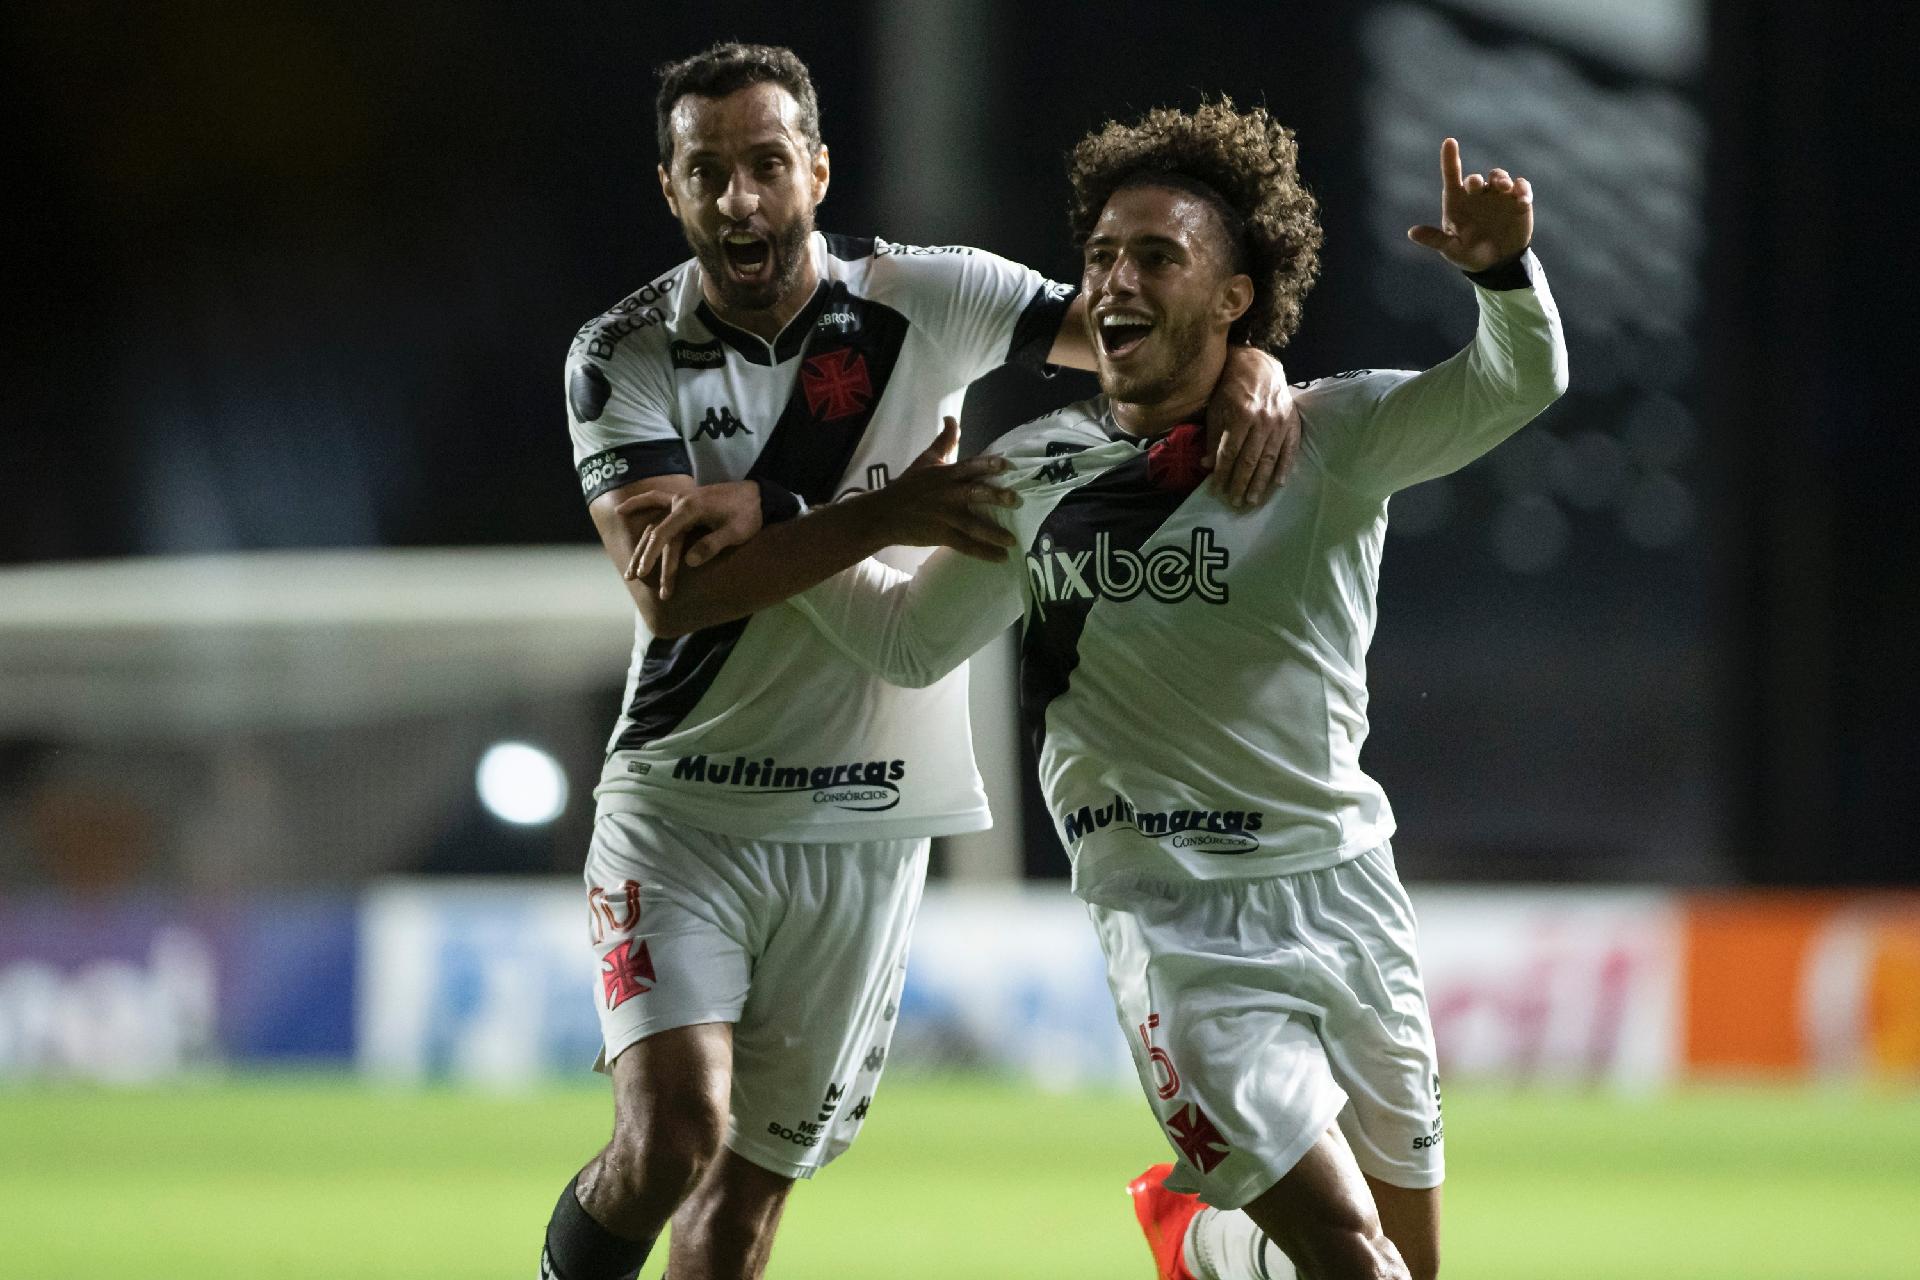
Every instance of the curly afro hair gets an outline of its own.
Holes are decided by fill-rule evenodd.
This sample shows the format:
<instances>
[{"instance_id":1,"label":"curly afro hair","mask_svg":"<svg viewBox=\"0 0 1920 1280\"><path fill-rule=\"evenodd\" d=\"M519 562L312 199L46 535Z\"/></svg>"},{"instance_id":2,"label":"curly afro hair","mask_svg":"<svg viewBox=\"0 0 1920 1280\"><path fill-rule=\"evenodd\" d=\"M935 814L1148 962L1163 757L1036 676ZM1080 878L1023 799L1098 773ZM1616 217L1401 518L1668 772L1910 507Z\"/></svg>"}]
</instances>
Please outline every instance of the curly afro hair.
<instances>
[{"instance_id":1,"label":"curly afro hair","mask_svg":"<svg viewBox=\"0 0 1920 1280\"><path fill-rule=\"evenodd\" d=\"M1170 186L1202 197L1217 210L1234 245L1235 268L1247 272L1254 284L1254 302L1229 333L1232 341L1275 351L1283 347L1300 323L1303 302L1318 272L1318 251L1322 241L1315 200L1298 179L1295 135L1260 107L1240 112L1227 97L1186 112L1157 107L1131 126L1113 120L1074 147L1068 167L1072 191L1069 216L1075 247L1083 249L1110 197L1121 188L1146 184Z\"/></svg>"}]
</instances>

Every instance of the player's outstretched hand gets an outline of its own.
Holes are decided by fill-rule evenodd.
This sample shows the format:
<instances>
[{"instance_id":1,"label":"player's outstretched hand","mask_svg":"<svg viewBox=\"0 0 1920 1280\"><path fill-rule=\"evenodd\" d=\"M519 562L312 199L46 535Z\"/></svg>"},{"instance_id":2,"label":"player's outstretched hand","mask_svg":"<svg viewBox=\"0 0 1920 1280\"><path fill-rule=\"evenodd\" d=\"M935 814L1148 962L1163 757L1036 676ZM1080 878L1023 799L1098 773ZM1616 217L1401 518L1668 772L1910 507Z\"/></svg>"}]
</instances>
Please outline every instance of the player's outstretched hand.
<instances>
[{"instance_id":1,"label":"player's outstretched hand","mask_svg":"<svg viewBox=\"0 0 1920 1280\"><path fill-rule=\"evenodd\" d=\"M1408 229L1409 240L1435 251L1464 271L1480 271L1518 257L1530 245L1533 229L1533 192L1528 180L1496 167L1483 176L1477 173L1463 177L1459 145L1454 138L1446 138L1441 147L1442 196L1440 225L1420 225Z\"/></svg>"},{"instance_id":2,"label":"player's outstretched hand","mask_svg":"<svg viewBox=\"0 0 1920 1280\"><path fill-rule=\"evenodd\" d=\"M1245 510L1263 503L1290 476L1301 440L1301 420L1281 363L1263 350L1234 345L1210 403L1206 417L1213 491L1230 505Z\"/></svg>"},{"instance_id":3,"label":"player's outstretched hand","mask_svg":"<svg viewBox=\"0 0 1920 1280\"><path fill-rule=\"evenodd\" d=\"M1010 464L998 455L984 455L953 463L959 441L959 424L951 416L944 418L941 433L900 478L866 497L881 521L880 528L889 545L949 547L973 557L994 562L1003 561L1015 542L1013 535L992 518L990 508L1019 506L1021 498L1011 491L988 482L988 478L1007 470Z\"/></svg>"},{"instance_id":4,"label":"player's outstretched hand","mask_svg":"<svg viewBox=\"0 0 1920 1280\"><path fill-rule=\"evenodd\" d=\"M658 598L669 600L678 566L697 567L724 550L743 543L759 532L762 522L759 486L751 480L704 485L675 495L646 491L625 500L614 509L624 518L645 511L665 511L666 515L651 525L642 536L624 574L630 580L640 579L659 567ZM688 548L685 542L696 528L708 531Z\"/></svg>"}]
</instances>

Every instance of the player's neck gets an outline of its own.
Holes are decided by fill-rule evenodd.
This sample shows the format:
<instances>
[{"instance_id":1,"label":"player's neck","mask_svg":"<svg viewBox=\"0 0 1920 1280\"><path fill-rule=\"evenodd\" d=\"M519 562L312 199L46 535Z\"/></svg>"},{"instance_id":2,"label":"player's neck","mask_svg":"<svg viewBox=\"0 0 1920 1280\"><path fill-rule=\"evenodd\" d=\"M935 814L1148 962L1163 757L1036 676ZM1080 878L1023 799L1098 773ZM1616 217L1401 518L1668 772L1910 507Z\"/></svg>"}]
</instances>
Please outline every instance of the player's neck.
<instances>
[{"instance_id":1,"label":"player's neck","mask_svg":"<svg viewBox=\"0 0 1920 1280\"><path fill-rule=\"evenodd\" d=\"M724 303L705 270L701 269L702 295L709 309L725 323L772 343L787 325L813 297L819 282L818 271L809 252L804 260L794 286L771 307L763 309L747 309L733 308Z\"/></svg>"},{"instance_id":2,"label":"player's neck","mask_svg":"<svg viewBox=\"0 0 1920 1280\"><path fill-rule=\"evenodd\" d=\"M1114 421L1121 430L1138 437L1155 435L1183 422L1203 420L1206 408L1224 365L1224 350L1219 360L1197 362L1192 373L1152 402L1110 399Z\"/></svg>"},{"instance_id":3,"label":"player's neck","mask_svg":"<svg viewBox=\"0 0 1920 1280\"><path fill-rule=\"evenodd\" d=\"M1149 404L1137 402L1110 401L1115 423L1121 430L1132 436L1141 437L1155 435L1183 422L1201 420L1209 397L1204 393L1197 395L1181 395Z\"/></svg>"}]
</instances>

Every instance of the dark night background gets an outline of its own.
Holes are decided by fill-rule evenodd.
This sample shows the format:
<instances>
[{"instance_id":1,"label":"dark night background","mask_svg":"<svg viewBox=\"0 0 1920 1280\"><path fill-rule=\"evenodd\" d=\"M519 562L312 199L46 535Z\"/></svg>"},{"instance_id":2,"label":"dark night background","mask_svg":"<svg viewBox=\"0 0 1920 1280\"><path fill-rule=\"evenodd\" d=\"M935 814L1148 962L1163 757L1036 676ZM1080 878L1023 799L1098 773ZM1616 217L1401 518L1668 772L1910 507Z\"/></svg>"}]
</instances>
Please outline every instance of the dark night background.
<instances>
[{"instance_id":1,"label":"dark night background","mask_svg":"<svg viewBox=\"0 0 1920 1280\"><path fill-rule=\"evenodd\" d=\"M225 0L168 7L22 0L2 17L13 214L0 420L0 564L266 549L590 543L569 464L559 369L575 328L686 253L654 182L653 67L723 37L789 43L814 69L835 167L822 227L919 243L973 242L1067 279L1078 275L1064 232L1064 151L1104 119L1222 91L1291 122L1328 231L1322 278L1286 362L1294 376L1434 362L1467 338L1473 313L1464 287L1396 238L1432 205L1439 138L1460 135L1470 170L1500 164L1535 178L1541 207L1537 246L1569 325L1574 390L1536 425L1463 474L1397 497L1382 590L1368 764L1395 799L1409 875L1786 883L1916 883L1907 832L1919 817L1915 414L1904 397L1916 258L1901 193L1920 111L1904 100L1920 35L1910 6L1712 2L1697 56L1633 55L1473 3L1074 5L1054 0L933 5L732 3L720 17L659 5L367 5ZM1002 372L969 400L971 443L1086 388ZM17 789L53 741L0 743L0 784ZM592 702L585 768L615 710L615 687ZM1058 874L1057 854L1034 842L1033 871ZM451 836L408 855L440 867Z\"/></svg>"}]
</instances>

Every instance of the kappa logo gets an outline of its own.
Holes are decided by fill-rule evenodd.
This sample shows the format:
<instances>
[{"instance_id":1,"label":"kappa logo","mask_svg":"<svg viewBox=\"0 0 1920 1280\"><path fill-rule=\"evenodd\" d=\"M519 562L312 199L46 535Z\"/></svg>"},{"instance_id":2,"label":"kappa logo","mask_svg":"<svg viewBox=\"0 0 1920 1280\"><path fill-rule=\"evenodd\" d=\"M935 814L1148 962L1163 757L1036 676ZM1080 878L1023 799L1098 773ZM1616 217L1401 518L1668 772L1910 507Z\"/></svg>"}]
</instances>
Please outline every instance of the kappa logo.
<instances>
[{"instance_id":1,"label":"kappa logo","mask_svg":"<svg viewBox=\"0 0 1920 1280\"><path fill-rule=\"evenodd\" d=\"M872 383L864 356L857 350L843 348L822 353L807 360L801 368L802 387L810 410L815 418L822 422L835 421L859 413L870 405L873 399Z\"/></svg>"},{"instance_id":2,"label":"kappa logo","mask_svg":"<svg viewBox=\"0 0 1920 1280\"><path fill-rule=\"evenodd\" d=\"M615 1010L631 998L649 993L658 982L646 941L629 940L613 947L600 962L601 979L608 1010Z\"/></svg>"},{"instance_id":3,"label":"kappa logo","mask_svg":"<svg viewBox=\"0 0 1920 1280\"><path fill-rule=\"evenodd\" d=\"M754 434L750 428L736 416L729 406L708 407L705 416L693 431L693 439L730 439L738 433Z\"/></svg>"},{"instance_id":4,"label":"kappa logo","mask_svg":"<svg viewBox=\"0 0 1920 1280\"><path fill-rule=\"evenodd\" d=\"M1184 1158L1203 1174L1211 1173L1231 1152L1231 1146L1213 1123L1195 1103L1187 1103L1164 1123L1169 1136Z\"/></svg>"},{"instance_id":5,"label":"kappa logo","mask_svg":"<svg viewBox=\"0 0 1920 1280\"><path fill-rule=\"evenodd\" d=\"M1195 596L1210 604L1227 604L1230 589L1222 577L1229 564L1229 553L1216 545L1212 529L1203 527L1192 531L1188 546L1163 545L1145 553L1114 546L1109 531L1096 532L1091 551L1057 550L1051 535L1044 535L1026 558L1035 597L1041 604L1101 598L1121 603L1136 598L1143 590L1154 600L1170 604Z\"/></svg>"},{"instance_id":6,"label":"kappa logo","mask_svg":"<svg viewBox=\"0 0 1920 1280\"><path fill-rule=\"evenodd\" d=\"M1036 474L1036 478L1042 483L1059 483L1073 479L1077 473L1073 460L1069 457L1063 457L1042 467Z\"/></svg>"}]
</instances>

